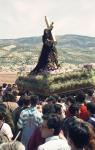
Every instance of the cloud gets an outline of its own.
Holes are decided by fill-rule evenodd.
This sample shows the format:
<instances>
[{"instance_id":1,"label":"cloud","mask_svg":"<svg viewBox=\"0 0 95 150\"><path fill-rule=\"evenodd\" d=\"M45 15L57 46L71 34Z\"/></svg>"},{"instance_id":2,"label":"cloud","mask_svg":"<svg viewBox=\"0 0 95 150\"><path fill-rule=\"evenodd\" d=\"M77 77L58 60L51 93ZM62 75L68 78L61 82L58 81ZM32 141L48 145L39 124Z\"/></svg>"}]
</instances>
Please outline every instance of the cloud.
<instances>
[{"instance_id":1,"label":"cloud","mask_svg":"<svg viewBox=\"0 0 95 150\"><path fill-rule=\"evenodd\" d=\"M95 36L95 28L94 30L95 24L95 0L62 0L58 1L54 0L0 0L0 38L13 38L27 36L33 36L40 35L43 33L43 29L45 28L44 16L46 15L48 16L50 20L55 22L55 33L59 35L62 34L71 34L69 33L76 34L87 35L91 36Z\"/></svg>"}]
</instances>

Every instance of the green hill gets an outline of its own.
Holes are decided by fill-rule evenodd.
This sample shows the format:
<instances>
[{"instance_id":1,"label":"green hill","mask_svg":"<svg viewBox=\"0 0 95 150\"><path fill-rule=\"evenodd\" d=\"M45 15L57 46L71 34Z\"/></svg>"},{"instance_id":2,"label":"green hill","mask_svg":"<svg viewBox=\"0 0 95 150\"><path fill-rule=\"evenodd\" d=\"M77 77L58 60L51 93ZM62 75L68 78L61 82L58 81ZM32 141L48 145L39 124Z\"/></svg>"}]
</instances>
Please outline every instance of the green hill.
<instances>
[{"instance_id":1,"label":"green hill","mask_svg":"<svg viewBox=\"0 0 95 150\"><path fill-rule=\"evenodd\" d=\"M42 45L41 37L27 37L29 38L11 39L1 39L0 42L0 66L12 66L14 69L15 65L20 66L24 65L24 64L28 65L32 65L37 63L38 58L41 51ZM91 63L95 63L95 37L82 36L78 35L65 35L61 36L56 36L57 40L58 44L57 42L58 58L60 63L62 64L65 63L63 62L72 64Z\"/></svg>"}]
</instances>

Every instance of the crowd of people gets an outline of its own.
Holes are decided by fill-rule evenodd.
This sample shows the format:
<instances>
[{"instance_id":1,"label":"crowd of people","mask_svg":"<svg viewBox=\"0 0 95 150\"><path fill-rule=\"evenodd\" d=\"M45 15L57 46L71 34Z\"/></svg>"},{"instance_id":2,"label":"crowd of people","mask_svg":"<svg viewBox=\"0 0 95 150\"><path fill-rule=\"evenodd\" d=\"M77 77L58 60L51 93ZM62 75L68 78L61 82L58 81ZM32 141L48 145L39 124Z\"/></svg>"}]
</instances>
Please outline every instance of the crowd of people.
<instances>
[{"instance_id":1,"label":"crowd of people","mask_svg":"<svg viewBox=\"0 0 95 150\"><path fill-rule=\"evenodd\" d=\"M23 90L19 90L16 84L10 85L12 84L8 84L4 83L0 86L0 150L56 150L95 150L95 101L94 90L92 89L87 90L86 92L80 91L67 96L67 95L60 96L56 94L54 94L50 96L44 98L37 95L35 95L30 91Z\"/></svg>"}]
</instances>

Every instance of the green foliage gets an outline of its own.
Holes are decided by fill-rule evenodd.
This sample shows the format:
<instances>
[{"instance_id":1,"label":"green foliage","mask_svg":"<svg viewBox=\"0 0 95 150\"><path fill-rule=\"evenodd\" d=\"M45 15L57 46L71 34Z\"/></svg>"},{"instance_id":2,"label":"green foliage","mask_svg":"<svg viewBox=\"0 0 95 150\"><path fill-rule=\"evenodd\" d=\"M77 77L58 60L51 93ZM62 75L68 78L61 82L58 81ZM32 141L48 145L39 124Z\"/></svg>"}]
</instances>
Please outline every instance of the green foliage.
<instances>
[{"instance_id":1,"label":"green foliage","mask_svg":"<svg viewBox=\"0 0 95 150\"><path fill-rule=\"evenodd\" d=\"M47 96L48 95L55 93L61 93L65 91L72 90L85 87L94 86L95 86L95 71L89 72L85 71L85 72L81 70L80 72L70 72L65 74L65 73L58 74L54 75L56 74L41 75L25 77L20 77L18 81L17 82L18 86L21 86L30 90L36 94L45 95ZM23 81L23 85L22 83Z\"/></svg>"}]
</instances>

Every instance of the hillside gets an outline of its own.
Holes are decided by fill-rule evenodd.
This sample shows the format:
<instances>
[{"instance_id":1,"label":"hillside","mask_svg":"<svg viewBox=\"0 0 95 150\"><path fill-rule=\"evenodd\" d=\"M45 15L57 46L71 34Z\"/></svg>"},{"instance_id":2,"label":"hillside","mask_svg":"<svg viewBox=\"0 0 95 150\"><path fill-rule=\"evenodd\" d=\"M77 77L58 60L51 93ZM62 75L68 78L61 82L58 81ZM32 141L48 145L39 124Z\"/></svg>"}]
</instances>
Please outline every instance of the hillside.
<instances>
[{"instance_id":1,"label":"hillside","mask_svg":"<svg viewBox=\"0 0 95 150\"><path fill-rule=\"evenodd\" d=\"M29 38L11 39L1 39L0 42L0 66L9 66L10 68L14 68L17 66L27 65L31 65L36 64L41 50L42 44L41 37L29 37ZM95 63L95 37L91 37L76 35L64 35L62 36L57 36L57 46L59 62L62 64L65 62L66 63L74 64L89 63Z\"/></svg>"}]
</instances>

